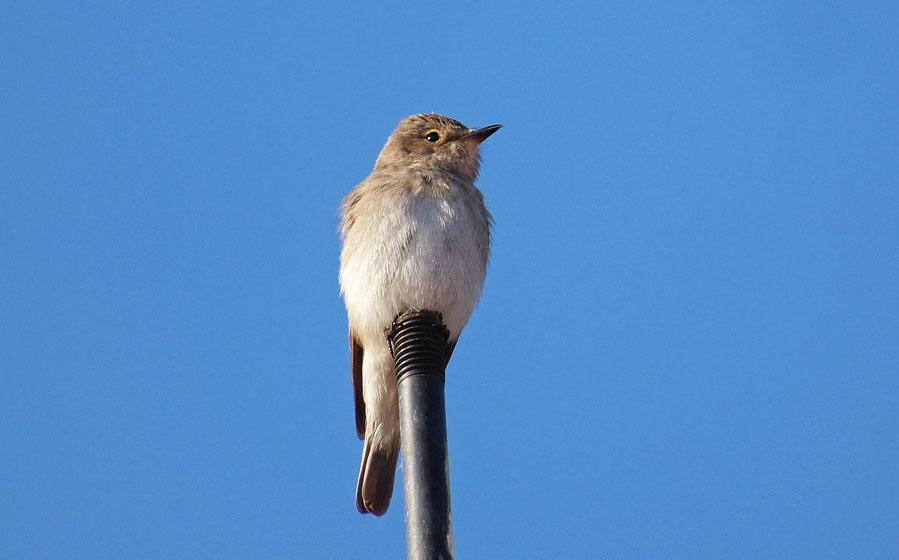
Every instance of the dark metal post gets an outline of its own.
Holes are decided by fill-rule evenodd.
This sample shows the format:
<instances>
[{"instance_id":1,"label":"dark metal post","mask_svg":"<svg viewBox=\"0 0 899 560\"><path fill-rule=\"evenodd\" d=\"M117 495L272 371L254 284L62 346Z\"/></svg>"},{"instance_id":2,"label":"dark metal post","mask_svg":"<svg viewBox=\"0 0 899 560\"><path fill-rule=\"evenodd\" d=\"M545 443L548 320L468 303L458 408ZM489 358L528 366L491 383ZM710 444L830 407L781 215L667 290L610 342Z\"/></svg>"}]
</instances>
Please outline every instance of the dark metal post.
<instances>
[{"instance_id":1,"label":"dark metal post","mask_svg":"<svg viewBox=\"0 0 899 560\"><path fill-rule=\"evenodd\" d=\"M439 315L431 311L412 310L397 317L388 336L396 367L403 460L403 471L408 559L413 560L451 560L453 556L453 541L450 510L449 478L444 391L448 332Z\"/></svg>"}]
</instances>

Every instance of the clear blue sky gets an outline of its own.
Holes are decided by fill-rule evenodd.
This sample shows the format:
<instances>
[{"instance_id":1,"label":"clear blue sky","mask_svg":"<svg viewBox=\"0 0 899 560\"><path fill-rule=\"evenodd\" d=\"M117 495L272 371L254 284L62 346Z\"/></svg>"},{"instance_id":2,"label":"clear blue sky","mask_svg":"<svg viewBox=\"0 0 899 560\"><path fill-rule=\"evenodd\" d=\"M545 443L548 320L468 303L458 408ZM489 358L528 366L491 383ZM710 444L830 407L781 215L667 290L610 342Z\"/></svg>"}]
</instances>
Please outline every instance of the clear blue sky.
<instances>
[{"instance_id":1,"label":"clear blue sky","mask_svg":"<svg viewBox=\"0 0 899 560\"><path fill-rule=\"evenodd\" d=\"M367 175L384 140L400 117L435 110L474 126L499 122L506 126L486 143L480 184L496 220L494 249L483 299L453 357L447 388L454 521L459 558L769 559L892 558L899 548L899 10L896 3L671 3L551 8L541 3L322 7L276 4L217 7L160 3L75 6L24 2L5 5L0 34L0 558L399 558L405 550L401 491L384 519L360 516L353 505L360 444L355 437L344 311L338 289L337 205L347 191Z\"/></svg>"}]
</instances>

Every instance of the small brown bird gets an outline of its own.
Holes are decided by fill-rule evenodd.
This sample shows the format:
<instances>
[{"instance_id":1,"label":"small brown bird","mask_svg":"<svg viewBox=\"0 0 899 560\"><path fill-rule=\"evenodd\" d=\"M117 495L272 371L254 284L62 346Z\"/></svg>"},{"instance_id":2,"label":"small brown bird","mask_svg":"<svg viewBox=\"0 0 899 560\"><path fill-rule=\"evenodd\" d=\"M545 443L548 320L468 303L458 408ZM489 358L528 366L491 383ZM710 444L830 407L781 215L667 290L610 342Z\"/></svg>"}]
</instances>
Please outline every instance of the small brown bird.
<instances>
[{"instance_id":1,"label":"small brown bird","mask_svg":"<svg viewBox=\"0 0 899 560\"><path fill-rule=\"evenodd\" d=\"M389 137L376 162L372 173L343 200L341 230L343 241L339 279L349 318L351 367L354 392L357 435L365 440L355 502L361 513L385 514L391 499L400 444L398 404L394 362L385 335L396 316L410 309L430 310L440 313L449 332L449 353L453 349L482 292L489 252L491 217L484 205L482 193L473 185L480 168L479 144L500 128L500 124L472 130L454 119L435 114L418 114L403 119Z\"/></svg>"}]
</instances>

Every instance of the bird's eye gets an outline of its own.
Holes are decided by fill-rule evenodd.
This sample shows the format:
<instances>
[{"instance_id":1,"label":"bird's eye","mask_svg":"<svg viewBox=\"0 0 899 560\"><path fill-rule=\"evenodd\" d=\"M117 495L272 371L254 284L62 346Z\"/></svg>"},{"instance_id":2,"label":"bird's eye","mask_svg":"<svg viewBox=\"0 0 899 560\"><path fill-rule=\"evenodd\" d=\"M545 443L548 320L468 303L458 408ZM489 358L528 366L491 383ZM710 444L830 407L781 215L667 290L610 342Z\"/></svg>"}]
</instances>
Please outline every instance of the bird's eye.
<instances>
[{"instance_id":1,"label":"bird's eye","mask_svg":"<svg viewBox=\"0 0 899 560\"><path fill-rule=\"evenodd\" d=\"M427 141L432 142L437 142L440 138L440 136L438 132L434 131L430 131L425 137Z\"/></svg>"}]
</instances>

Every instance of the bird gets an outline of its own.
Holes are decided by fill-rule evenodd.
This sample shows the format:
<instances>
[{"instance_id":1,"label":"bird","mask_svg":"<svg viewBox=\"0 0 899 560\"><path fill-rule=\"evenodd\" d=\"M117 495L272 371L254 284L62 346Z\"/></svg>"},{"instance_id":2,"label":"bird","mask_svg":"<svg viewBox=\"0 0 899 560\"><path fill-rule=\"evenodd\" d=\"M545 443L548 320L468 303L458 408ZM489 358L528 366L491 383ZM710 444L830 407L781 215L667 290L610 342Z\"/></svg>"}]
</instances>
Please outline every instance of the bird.
<instances>
[{"instance_id":1,"label":"bird","mask_svg":"<svg viewBox=\"0 0 899 560\"><path fill-rule=\"evenodd\" d=\"M474 184L480 171L480 144L502 127L498 124L472 129L449 117L431 113L410 115L399 122L380 152L369 176L349 192L341 203L341 241L339 284L348 315L351 371L357 436L364 442L356 493L356 505L359 512L383 516L391 500L400 445L399 407L394 363L386 335L396 317L407 310L432 310L440 315L448 332L447 362L482 293L490 251L492 216L485 206L483 194Z\"/></svg>"}]
</instances>

